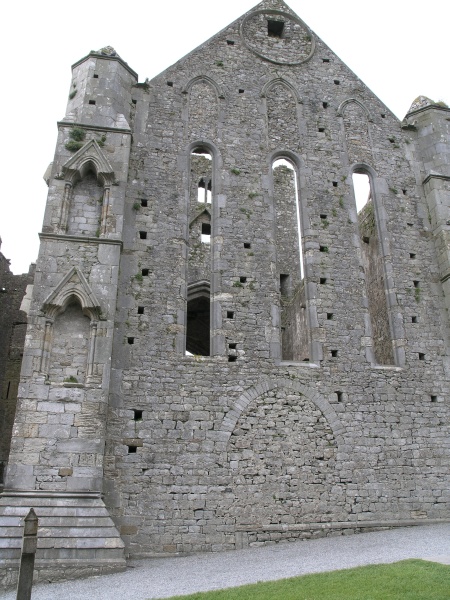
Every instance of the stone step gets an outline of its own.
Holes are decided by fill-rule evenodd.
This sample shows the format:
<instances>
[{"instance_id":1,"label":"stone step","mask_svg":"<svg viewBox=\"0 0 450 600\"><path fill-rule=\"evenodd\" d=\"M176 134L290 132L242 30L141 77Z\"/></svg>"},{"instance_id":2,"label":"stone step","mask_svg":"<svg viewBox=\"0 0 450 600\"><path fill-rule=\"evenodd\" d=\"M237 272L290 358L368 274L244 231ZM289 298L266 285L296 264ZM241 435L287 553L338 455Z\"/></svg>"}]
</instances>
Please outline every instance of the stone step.
<instances>
[{"instance_id":1,"label":"stone step","mask_svg":"<svg viewBox=\"0 0 450 600\"><path fill-rule=\"evenodd\" d=\"M31 507L35 510L39 520L36 566L38 579L60 579L78 577L77 573L90 574L119 571L125 569L124 544L99 494L90 493L82 494L24 492L5 492L0 498L0 585L11 585L11 581L15 581L19 563L23 532L23 520Z\"/></svg>"},{"instance_id":2,"label":"stone step","mask_svg":"<svg viewBox=\"0 0 450 600\"><path fill-rule=\"evenodd\" d=\"M39 527L43 528L51 526L55 527L59 526L64 527L105 527L109 526L111 522L110 517L89 517L51 516L53 515L45 516L39 515ZM18 516L0 516L0 528L2 528L2 536L4 527L22 527L23 525L22 517Z\"/></svg>"}]
</instances>

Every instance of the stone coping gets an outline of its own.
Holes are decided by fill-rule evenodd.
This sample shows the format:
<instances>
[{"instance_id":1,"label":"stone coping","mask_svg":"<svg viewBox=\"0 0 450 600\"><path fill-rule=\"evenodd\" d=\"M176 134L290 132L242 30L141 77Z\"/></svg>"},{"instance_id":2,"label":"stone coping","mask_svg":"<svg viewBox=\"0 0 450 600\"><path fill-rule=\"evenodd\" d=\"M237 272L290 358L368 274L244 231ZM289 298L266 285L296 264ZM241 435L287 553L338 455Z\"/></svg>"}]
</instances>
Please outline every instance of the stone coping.
<instances>
[{"instance_id":1,"label":"stone coping","mask_svg":"<svg viewBox=\"0 0 450 600\"><path fill-rule=\"evenodd\" d=\"M78 236L62 234L46 233L42 232L38 234L40 239L43 240L50 239L48 240L82 242L86 244L104 244L122 246L122 241L113 239L92 237L86 236Z\"/></svg>"}]
</instances>

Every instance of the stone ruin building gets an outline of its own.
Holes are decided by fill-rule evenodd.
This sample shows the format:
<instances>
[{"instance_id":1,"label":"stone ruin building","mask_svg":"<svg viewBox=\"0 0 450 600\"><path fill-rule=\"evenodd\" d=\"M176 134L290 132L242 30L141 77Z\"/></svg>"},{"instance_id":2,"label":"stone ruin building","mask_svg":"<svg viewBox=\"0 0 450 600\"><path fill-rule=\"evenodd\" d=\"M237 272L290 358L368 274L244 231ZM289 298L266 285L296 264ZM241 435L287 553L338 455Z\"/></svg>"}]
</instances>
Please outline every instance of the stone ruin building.
<instances>
[{"instance_id":1,"label":"stone ruin building","mask_svg":"<svg viewBox=\"0 0 450 600\"><path fill-rule=\"evenodd\" d=\"M27 274L15 275L10 271L10 261L0 252L0 493L3 487L4 475L9 453L11 436L14 420L21 367L27 322L27 317L26 313L28 302L27 292L31 290L34 277L34 264ZM0 250L1 250L2 241L0 237Z\"/></svg>"},{"instance_id":2,"label":"stone ruin building","mask_svg":"<svg viewBox=\"0 0 450 600\"><path fill-rule=\"evenodd\" d=\"M122 569L127 558L228 550L267 543L380 528L449 521L449 445L450 165L449 108L419 97L401 123L282 0L264 1L152 80L139 83L137 73L109 46L74 63L66 115L59 123L55 159L46 174L49 190L31 301L14 426L0 510L0 572L6 585L15 579L22 532L21 518L33 506L41 522L37 562L38 578L73 577ZM366 179L368 194L357 208L354 180Z\"/></svg>"}]
</instances>

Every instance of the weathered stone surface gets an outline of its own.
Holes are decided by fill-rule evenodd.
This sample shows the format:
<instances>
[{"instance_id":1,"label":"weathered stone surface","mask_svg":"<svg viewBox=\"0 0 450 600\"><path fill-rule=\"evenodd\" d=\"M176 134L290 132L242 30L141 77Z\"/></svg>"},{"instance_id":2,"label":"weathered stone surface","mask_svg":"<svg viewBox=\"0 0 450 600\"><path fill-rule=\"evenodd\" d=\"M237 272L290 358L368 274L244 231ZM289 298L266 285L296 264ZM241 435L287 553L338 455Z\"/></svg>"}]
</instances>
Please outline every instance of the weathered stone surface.
<instances>
[{"instance_id":1,"label":"weathered stone surface","mask_svg":"<svg viewBox=\"0 0 450 600\"><path fill-rule=\"evenodd\" d=\"M25 357L7 479L0 519L11 518L0 552L1 567L14 565L18 523L25 501L35 505L45 533L37 563L43 571L65 551L80 573L94 572L123 559L119 530L129 555L142 556L224 550L343 532L449 519L449 347L450 269L449 242L450 174L449 109L426 101L414 105L402 124L281 0L266 0L153 80L138 84L136 75L113 50L88 55L73 66L72 96L58 135L25 346ZM371 200L358 215L352 174L365 173L370 180ZM89 493L105 494L105 509L84 500ZM78 136L82 148L71 152Z\"/></svg>"}]
</instances>

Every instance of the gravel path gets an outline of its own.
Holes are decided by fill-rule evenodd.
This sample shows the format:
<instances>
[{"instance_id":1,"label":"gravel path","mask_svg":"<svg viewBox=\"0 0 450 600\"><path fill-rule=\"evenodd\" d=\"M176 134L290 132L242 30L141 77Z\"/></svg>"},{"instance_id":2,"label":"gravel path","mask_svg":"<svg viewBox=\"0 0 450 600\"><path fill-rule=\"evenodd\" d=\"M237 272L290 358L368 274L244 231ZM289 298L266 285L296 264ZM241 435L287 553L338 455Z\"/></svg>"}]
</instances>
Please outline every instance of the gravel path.
<instances>
[{"instance_id":1,"label":"gravel path","mask_svg":"<svg viewBox=\"0 0 450 600\"><path fill-rule=\"evenodd\" d=\"M450 524L413 527L385 531L280 544L225 553L196 554L188 557L152 559L131 562L126 572L100 577L92 577L84 580L38 585L33 589L32 600L147 600L241 585L266 580L274 580L308 573L348 568L365 564L388 563L410 558L420 558L450 564ZM15 592L0 593L1 600L15 600Z\"/></svg>"}]
</instances>

